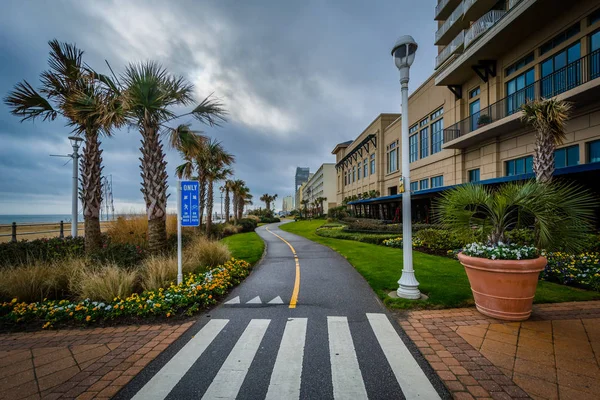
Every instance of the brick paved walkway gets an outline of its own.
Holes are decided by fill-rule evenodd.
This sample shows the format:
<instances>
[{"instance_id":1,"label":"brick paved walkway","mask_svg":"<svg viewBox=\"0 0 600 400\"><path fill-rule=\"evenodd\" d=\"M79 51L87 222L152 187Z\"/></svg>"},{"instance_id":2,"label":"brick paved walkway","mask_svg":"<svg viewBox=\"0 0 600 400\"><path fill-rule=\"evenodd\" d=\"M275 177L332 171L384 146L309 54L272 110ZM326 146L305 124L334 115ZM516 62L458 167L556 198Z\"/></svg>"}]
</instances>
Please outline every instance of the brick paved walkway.
<instances>
[{"instance_id":1,"label":"brick paved walkway","mask_svg":"<svg viewBox=\"0 0 600 400\"><path fill-rule=\"evenodd\" d=\"M500 400L518 398L551 399L598 399L600 391L600 301L536 305L531 320L521 323L509 323L486 317L471 308L434 311L417 311L405 313L399 321L409 336L416 344L456 399L478 399L491 398Z\"/></svg>"},{"instance_id":2,"label":"brick paved walkway","mask_svg":"<svg viewBox=\"0 0 600 400\"><path fill-rule=\"evenodd\" d=\"M182 324L172 325L152 325L72 330L44 331L40 332L7 334L0 335L0 400L33 399L78 399L109 398L115 394L151 361L191 326L193 321Z\"/></svg>"}]
</instances>

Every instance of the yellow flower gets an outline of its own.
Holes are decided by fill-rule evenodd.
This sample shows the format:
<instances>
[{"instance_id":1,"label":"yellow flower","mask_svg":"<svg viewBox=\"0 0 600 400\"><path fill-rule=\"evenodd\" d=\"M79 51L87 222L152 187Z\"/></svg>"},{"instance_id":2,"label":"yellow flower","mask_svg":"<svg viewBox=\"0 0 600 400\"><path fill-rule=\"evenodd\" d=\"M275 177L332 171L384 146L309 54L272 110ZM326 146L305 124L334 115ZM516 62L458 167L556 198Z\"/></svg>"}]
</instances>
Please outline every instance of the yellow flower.
<instances>
[{"instance_id":1,"label":"yellow flower","mask_svg":"<svg viewBox=\"0 0 600 400\"><path fill-rule=\"evenodd\" d=\"M91 316L87 315L89 316L86 316L86 321L88 321L88 323L91 319Z\"/></svg>"},{"instance_id":2,"label":"yellow flower","mask_svg":"<svg viewBox=\"0 0 600 400\"><path fill-rule=\"evenodd\" d=\"M167 317L170 317L171 315L170 311L169 313L166 314Z\"/></svg>"}]
</instances>

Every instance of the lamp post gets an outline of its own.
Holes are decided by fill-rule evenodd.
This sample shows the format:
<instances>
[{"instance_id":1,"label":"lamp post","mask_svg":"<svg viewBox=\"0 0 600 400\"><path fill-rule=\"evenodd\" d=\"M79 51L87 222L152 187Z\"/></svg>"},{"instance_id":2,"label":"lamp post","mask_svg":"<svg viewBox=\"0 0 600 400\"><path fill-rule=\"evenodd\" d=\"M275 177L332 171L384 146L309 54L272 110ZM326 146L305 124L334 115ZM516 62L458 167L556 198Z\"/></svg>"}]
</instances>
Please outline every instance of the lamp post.
<instances>
[{"instance_id":1,"label":"lamp post","mask_svg":"<svg viewBox=\"0 0 600 400\"><path fill-rule=\"evenodd\" d=\"M78 160L79 156L78 152L80 144L83 140L82 138L74 136L70 136L69 139L73 149L73 153L71 155L73 162L73 174L72 201L71 236L76 238L78 235Z\"/></svg>"},{"instance_id":2,"label":"lamp post","mask_svg":"<svg viewBox=\"0 0 600 400\"><path fill-rule=\"evenodd\" d=\"M403 265L402 274L398 283L397 295L402 298L411 299L419 299L421 294L418 288L419 283L416 279L413 268L412 251L411 196L410 186L408 120L408 91L409 73L410 67L414 61L415 55L418 45L411 36L405 35L400 37L396 42L391 52L396 66L399 70L400 74L400 78L402 99L402 114L401 119L402 141L402 175L404 191L402 194L402 214L403 236Z\"/></svg>"},{"instance_id":3,"label":"lamp post","mask_svg":"<svg viewBox=\"0 0 600 400\"><path fill-rule=\"evenodd\" d=\"M221 194L220 198L221 200L220 205L221 203L221 222L224 222L223 209L223 195L225 188L226 187L222 186L219 189Z\"/></svg>"}]
</instances>

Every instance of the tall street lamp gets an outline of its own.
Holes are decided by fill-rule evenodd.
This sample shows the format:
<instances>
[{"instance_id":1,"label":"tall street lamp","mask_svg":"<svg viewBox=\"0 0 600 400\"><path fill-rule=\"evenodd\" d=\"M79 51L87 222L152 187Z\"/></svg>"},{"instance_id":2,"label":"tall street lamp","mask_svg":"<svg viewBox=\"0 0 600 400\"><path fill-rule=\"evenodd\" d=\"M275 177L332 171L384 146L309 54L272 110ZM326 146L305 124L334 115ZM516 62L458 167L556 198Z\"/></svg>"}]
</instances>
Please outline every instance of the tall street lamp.
<instances>
[{"instance_id":1,"label":"tall street lamp","mask_svg":"<svg viewBox=\"0 0 600 400\"><path fill-rule=\"evenodd\" d=\"M421 294L418 288L419 283L416 279L413 268L412 251L411 196L410 187L408 121L408 91L409 73L410 67L414 61L415 55L418 45L411 36L405 35L400 37L396 42L391 52L396 66L400 72L400 77L402 100L402 114L401 118L402 142L402 175L404 191L402 194L402 214L403 236L403 268L401 277L398 283L397 295L402 298L411 299L419 299Z\"/></svg>"},{"instance_id":2,"label":"tall street lamp","mask_svg":"<svg viewBox=\"0 0 600 400\"><path fill-rule=\"evenodd\" d=\"M78 160L79 156L78 152L80 144L83 140L82 138L75 136L70 136L69 139L73 149L73 153L71 155L73 162L73 171L72 206L71 231L71 237L78 237Z\"/></svg>"}]
</instances>

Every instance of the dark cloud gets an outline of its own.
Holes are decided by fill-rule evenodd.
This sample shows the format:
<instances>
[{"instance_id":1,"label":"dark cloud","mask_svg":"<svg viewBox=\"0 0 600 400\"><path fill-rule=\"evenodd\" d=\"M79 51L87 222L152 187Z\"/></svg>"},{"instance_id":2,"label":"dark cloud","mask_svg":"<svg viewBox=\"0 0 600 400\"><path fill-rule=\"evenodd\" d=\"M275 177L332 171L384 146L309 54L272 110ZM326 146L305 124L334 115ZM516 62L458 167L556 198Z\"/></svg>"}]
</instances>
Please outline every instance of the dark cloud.
<instances>
[{"instance_id":1,"label":"dark cloud","mask_svg":"<svg viewBox=\"0 0 600 400\"><path fill-rule=\"evenodd\" d=\"M230 112L229 122L220 128L210 128L194 122L194 127L222 141L225 147L236 156L235 176L244 179L258 198L262 192L278 193L280 198L293 192L293 177L296 166L308 166L314 171L321 163L334 161L330 152L336 143L354 138L381 112L397 112L400 105L398 74L389 55L390 48L397 36L408 33L414 36L420 46L410 85L415 89L432 71L436 52L432 42L436 25L432 18L435 1L393 0L372 2L339 0L294 2L268 1L241 2L230 0L216 2L187 0L175 2L160 1L100 2L59 1L55 2L24 2L11 0L3 3L4 11L0 17L0 93L3 97L17 81L24 79L34 83L46 65L47 41L53 38L76 43L86 51L86 60L97 69L108 72L104 59L119 73L127 63L151 59L159 61L171 71L184 76L196 85L198 100L212 92L224 101ZM70 166L63 166L64 160L47 157L50 152L69 153L68 130L60 119L51 123L20 124L2 104L0 111L0 214L28 212L34 206L37 212L53 213L70 212ZM134 129L125 129L103 140L105 175L112 174L117 210L143 209L143 202L139 188L139 132ZM181 161L175 151L168 150L169 173Z\"/></svg>"}]
</instances>

